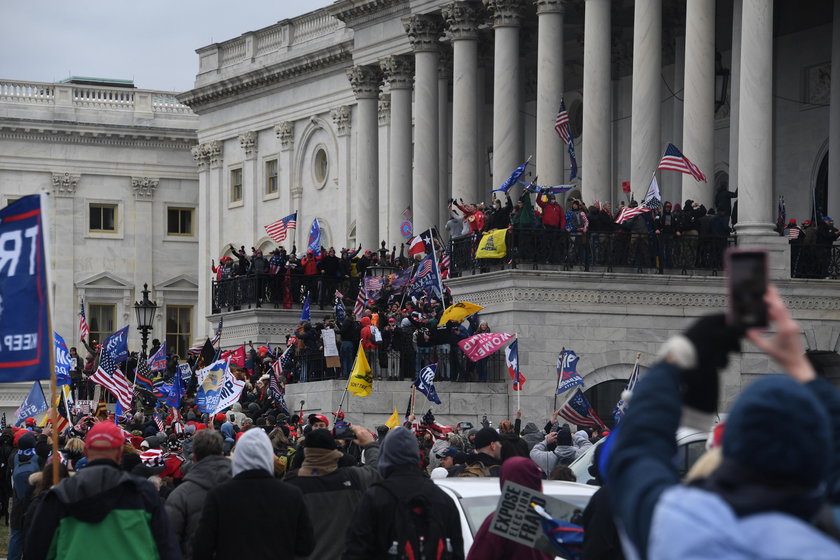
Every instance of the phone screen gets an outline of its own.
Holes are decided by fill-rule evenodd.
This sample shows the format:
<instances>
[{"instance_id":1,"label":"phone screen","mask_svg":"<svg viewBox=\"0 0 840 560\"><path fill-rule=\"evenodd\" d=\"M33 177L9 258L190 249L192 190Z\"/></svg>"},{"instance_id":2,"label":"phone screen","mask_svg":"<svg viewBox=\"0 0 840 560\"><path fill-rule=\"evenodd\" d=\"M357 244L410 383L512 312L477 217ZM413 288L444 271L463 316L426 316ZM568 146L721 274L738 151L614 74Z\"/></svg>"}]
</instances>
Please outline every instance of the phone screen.
<instances>
[{"instance_id":1,"label":"phone screen","mask_svg":"<svg viewBox=\"0 0 840 560\"><path fill-rule=\"evenodd\" d=\"M767 287L767 253L760 251L733 251L727 254L728 270L728 321L731 326L744 328L761 327L767 326L767 308L764 299Z\"/></svg>"}]
</instances>

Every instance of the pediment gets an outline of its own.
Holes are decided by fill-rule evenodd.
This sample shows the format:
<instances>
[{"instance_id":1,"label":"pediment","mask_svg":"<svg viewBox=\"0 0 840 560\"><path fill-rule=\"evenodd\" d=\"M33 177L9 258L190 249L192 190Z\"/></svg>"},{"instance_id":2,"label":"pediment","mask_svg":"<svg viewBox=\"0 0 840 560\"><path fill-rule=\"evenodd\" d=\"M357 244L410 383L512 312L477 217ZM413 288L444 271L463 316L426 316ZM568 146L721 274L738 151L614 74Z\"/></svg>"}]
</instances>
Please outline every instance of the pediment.
<instances>
[{"instance_id":1,"label":"pediment","mask_svg":"<svg viewBox=\"0 0 840 560\"><path fill-rule=\"evenodd\" d=\"M178 290L181 291L198 291L198 286L196 281L191 275L181 274L158 284L154 287L156 291Z\"/></svg>"},{"instance_id":2,"label":"pediment","mask_svg":"<svg viewBox=\"0 0 840 560\"><path fill-rule=\"evenodd\" d=\"M77 288L117 289L122 290L129 289L133 289L133 284L109 272L103 272L76 283Z\"/></svg>"}]
</instances>

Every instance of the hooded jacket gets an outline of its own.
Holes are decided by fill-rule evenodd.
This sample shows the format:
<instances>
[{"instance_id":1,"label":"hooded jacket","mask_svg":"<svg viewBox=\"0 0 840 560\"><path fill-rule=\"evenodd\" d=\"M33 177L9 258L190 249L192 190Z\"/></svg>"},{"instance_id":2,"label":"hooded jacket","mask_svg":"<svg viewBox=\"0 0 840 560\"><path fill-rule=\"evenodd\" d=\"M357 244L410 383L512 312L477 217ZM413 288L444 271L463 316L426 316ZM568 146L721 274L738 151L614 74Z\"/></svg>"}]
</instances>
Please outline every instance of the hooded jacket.
<instances>
[{"instance_id":1,"label":"hooded jacket","mask_svg":"<svg viewBox=\"0 0 840 560\"><path fill-rule=\"evenodd\" d=\"M515 542L490 532L490 524L493 517L493 512L487 516L474 537L474 541L466 560L506 560L510 559L525 560L551 560L553 556L527 546ZM502 489L508 480L534 490L542 492L542 481L539 467L532 460L522 457L513 457L504 462L500 471L499 483Z\"/></svg>"},{"instance_id":2,"label":"hooded jacket","mask_svg":"<svg viewBox=\"0 0 840 560\"><path fill-rule=\"evenodd\" d=\"M99 459L91 462L74 477L65 479L47 493L33 520L26 544L25 557L31 559L55 558L59 549L63 558L147 560L157 558L165 560L181 558L178 546L170 529L163 503L154 487L146 480L121 471L115 462L107 459Z\"/></svg>"},{"instance_id":3,"label":"hooded jacket","mask_svg":"<svg viewBox=\"0 0 840 560\"><path fill-rule=\"evenodd\" d=\"M554 450L548 450L545 441L538 442L531 450L529 457L549 475L558 465L568 465L585 452L586 449L592 446L585 432L581 430L572 435L574 445L557 445Z\"/></svg>"},{"instance_id":4,"label":"hooded jacket","mask_svg":"<svg viewBox=\"0 0 840 560\"><path fill-rule=\"evenodd\" d=\"M220 455L210 455L193 464L182 483L173 490L167 498L165 505L170 524L179 543L184 560L190 560L192 556L192 539L197 531L206 496L209 491L225 482L231 478L231 461L227 458Z\"/></svg>"},{"instance_id":5,"label":"hooded jacket","mask_svg":"<svg viewBox=\"0 0 840 560\"><path fill-rule=\"evenodd\" d=\"M527 443L529 451L533 449L535 445L544 439L544 435L540 431L537 425L532 422L527 422L522 432L522 439Z\"/></svg>"}]
</instances>

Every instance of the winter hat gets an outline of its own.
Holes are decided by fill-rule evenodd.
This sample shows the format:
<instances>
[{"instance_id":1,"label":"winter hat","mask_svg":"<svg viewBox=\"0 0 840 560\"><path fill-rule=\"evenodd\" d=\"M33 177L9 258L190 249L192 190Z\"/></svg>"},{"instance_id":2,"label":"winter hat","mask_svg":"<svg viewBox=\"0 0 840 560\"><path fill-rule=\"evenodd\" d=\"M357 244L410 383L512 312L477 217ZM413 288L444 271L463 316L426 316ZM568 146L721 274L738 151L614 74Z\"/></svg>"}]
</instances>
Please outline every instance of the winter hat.
<instances>
[{"instance_id":1,"label":"winter hat","mask_svg":"<svg viewBox=\"0 0 840 560\"><path fill-rule=\"evenodd\" d=\"M414 466L419 468L420 456L419 447L416 436L402 426L398 426L389 431L382 444L378 462L378 470L383 477L387 477L392 469L399 466Z\"/></svg>"},{"instance_id":2,"label":"winter hat","mask_svg":"<svg viewBox=\"0 0 840 560\"><path fill-rule=\"evenodd\" d=\"M311 430L306 436L304 446L307 448L317 448L331 450L336 450L336 445L335 440L329 430L321 428L319 429Z\"/></svg>"},{"instance_id":3,"label":"winter hat","mask_svg":"<svg viewBox=\"0 0 840 560\"><path fill-rule=\"evenodd\" d=\"M274 471L274 455L272 446L270 440L263 430L259 429L251 429L244 433L237 443L233 457L232 464L232 475L236 477L239 473L250 470L261 469L273 475Z\"/></svg>"},{"instance_id":4,"label":"winter hat","mask_svg":"<svg viewBox=\"0 0 840 560\"><path fill-rule=\"evenodd\" d=\"M783 375L773 375L762 378L746 388L736 402L729 415L723 437L723 456L740 466L757 471L771 478L777 478L782 483L802 484L811 487L818 487L826 477L832 453L832 444L829 417L822 403L803 385Z\"/></svg>"},{"instance_id":5,"label":"winter hat","mask_svg":"<svg viewBox=\"0 0 840 560\"><path fill-rule=\"evenodd\" d=\"M493 442L501 441L498 432L492 428L487 427L479 430L475 437L475 449L478 450L489 446Z\"/></svg>"},{"instance_id":6,"label":"winter hat","mask_svg":"<svg viewBox=\"0 0 840 560\"><path fill-rule=\"evenodd\" d=\"M17 442L18 449L22 451L34 448L36 444L36 439L33 433L27 431L23 431L20 437Z\"/></svg>"},{"instance_id":7,"label":"winter hat","mask_svg":"<svg viewBox=\"0 0 840 560\"><path fill-rule=\"evenodd\" d=\"M562 428L557 431L557 437L556 442L558 446L568 446L572 445L572 437L571 433L568 429Z\"/></svg>"},{"instance_id":8,"label":"winter hat","mask_svg":"<svg viewBox=\"0 0 840 560\"><path fill-rule=\"evenodd\" d=\"M184 430L186 434L191 435L195 433L196 431L196 426L193 424L189 424L185 426Z\"/></svg>"}]
</instances>

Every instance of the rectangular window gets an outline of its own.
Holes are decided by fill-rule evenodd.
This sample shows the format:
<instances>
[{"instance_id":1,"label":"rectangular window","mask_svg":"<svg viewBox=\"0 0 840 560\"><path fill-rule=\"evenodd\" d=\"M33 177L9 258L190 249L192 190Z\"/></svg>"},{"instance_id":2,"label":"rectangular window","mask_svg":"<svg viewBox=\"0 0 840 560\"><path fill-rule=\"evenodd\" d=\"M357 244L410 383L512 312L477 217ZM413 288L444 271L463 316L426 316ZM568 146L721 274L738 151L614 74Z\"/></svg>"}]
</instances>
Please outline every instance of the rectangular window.
<instances>
[{"instance_id":1,"label":"rectangular window","mask_svg":"<svg viewBox=\"0 0 840 560\"><path fill-rule=\"evenodd\" d=\"M112 233L117 231L117 204L90 204L89 213L89 230L92 232L110 232Z\"/></svg>"},{"instance_id":2,"label":"rectangular window","mask_svg":"<svg viewBox=\"0 0 840 560\"><path fill-rule=\"evenodd\" d=\"M273 194L278 192L278 161L275 159L265 161L265 194Z\"/></svg>"},{"instance_id":3,"label":"rectangular window","mask_svg":"<svg viewBox=\"0 0 840 560\"><path fill-rule=\"evenodd\" d=\"M194 235L193 226L194 209L190 208L175 208L171 207L167 209L167 234L171 236L190 236Z\"/></svg>"},{"instance_id":4,"label":"rectangular window","mask_svg":"<svg viewBox=\"0 0 840 560\"><path fill-rule=\"evenodd\" d=\"M90 303L88 306L87 319L90 331L90 344L94 345L102 342L115 331L115 324L116 308L115 304L102 304Z\"/></svg>"},{"instance_id":5,"label":"rectangular window","mask_svg":"<svg viewBox=\"0 0 840 560\"><path fill-rule=\"evenodd\" d=\"M168 350L173 354L177 354L180 358L185 358L190 347L191 333L191 320L192 306L178 306L166 305L166 341Z\"/></svg>"},{"instance_id":6,"label":"rectangular window","mask_svg":"<svg viewBox=\"0 0 840 560\"><path fill-rule=\"evenodd\" d=\"M243 195L243 186L242 181L243 173L241 168L231 169L230 174L230 202L238 202L242 201Z\"/></svg>"}]
</instances>

